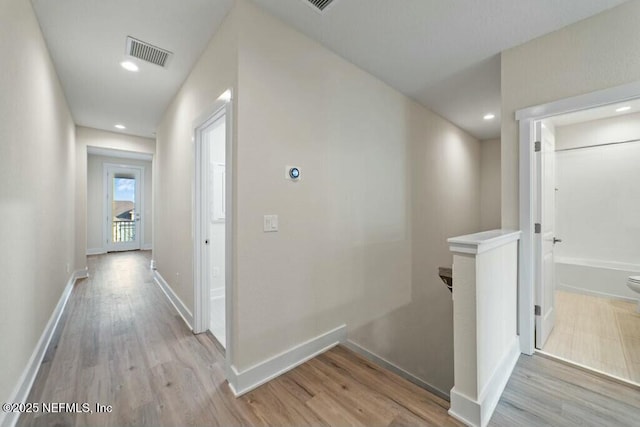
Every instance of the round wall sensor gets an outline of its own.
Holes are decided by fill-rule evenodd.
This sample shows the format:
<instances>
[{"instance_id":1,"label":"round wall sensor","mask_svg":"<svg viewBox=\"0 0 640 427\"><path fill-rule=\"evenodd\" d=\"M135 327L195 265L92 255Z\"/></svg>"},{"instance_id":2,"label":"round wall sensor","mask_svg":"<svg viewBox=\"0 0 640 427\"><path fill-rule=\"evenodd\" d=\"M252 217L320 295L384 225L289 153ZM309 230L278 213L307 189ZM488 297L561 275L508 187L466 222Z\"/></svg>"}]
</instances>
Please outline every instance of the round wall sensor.
<instances>
[{"instance_id":1,"label":"round wall sensor","mask_svg":"<svg viewBox=\"0 0 640 427\"><path fill-rule=\"evenodd\" d=\"M289 169L289 175L291 179L298 179L300 176L300 172L298 168L297 167L293 167Z\"/></svg>"}]
</instances>

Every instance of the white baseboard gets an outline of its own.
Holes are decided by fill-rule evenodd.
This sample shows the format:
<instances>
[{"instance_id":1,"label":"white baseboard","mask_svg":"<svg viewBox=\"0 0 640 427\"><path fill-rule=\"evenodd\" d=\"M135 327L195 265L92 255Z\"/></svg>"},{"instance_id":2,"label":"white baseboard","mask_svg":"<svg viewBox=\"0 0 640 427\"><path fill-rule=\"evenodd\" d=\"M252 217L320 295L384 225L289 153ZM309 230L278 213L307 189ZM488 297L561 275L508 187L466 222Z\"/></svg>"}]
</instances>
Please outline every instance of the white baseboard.
<instances>
[{"instance_id":1,"label":"white baseboard","mask_svg":"<svg viewBox=\"0 0 640 427\"><path fill-rule=\"evenodd\" d=\"M152 273L154 280L159 286L172 304L176 309L183 319L189 328L189 329L193 330L192 323L193 325L193 316L191 312L176 294L165 280L158 271L155 267L152 271Z\"/></svg>"},{"instance_id":2,"label":"white baseboard","mask_svg":"<svg viewBox=\"0 0 640 427\"><path fill-rule=\"evenodd\" d=\"M80 269L75 271L73 274L74 282L79 279L85 278L89 278L88 267L83 268L85 269Z\"/></svg>"},{"instance_id":3,"label":"white baseboard","mask_svg":"<svg viewBox=\"0 0 640 427\"><path fill-rule=\"evenodd\" d=\"M42 334L13 392L7 402L18 403L25 403L43 360L46 351L49 345L73 289L74 284L78 279L88 277L86 268L83 270L77 270L72 273L52 314L48 321ZM17 422L20 414L11 412L7 413L3 412L0 415L0 426L5 427L13 427Z\"/></svg>"},{"instance_id":4,"label":"white baseboard","mask_svg":"<svg viewBox=\"0 0 640 427\"><path fill-rule=\"evenodd\" d=\"M141 250L152 250L153 248L153 247L152 243L146 243L148 244L144 244L141 246Z\"/></svg>"},{"instance_id":5,"label":"white baseboard","mask_svg":"<svg viewBox=\"0 0 640 427\"><path fill-rule=\"evenodd\" d=\"M152 270L156 270L156 261L153 259L151 259L150 264L150 269Z\"/></svg>"},{"instance_id":6,"label":"white baseboard","mask_svg":"<svg viewBox=\"0 0 640 427\"><path fill-rule=\"evenodd\" d=\"M296 367L339 344L346 340L346 324L336 328L298 345L275 356L240 372L233 365L227 374L229 385L235 396L238 397L260 386L282 374Z\"/></svg>"},{"instance_id":7,"label":"white baseboard","mask_svg":"<svg viewBox=\"0 0 640 427\"><path fill-rule=\"evenodd\" d=\"M98 255L105 254L107 253L106 249L102 248L88 248L86 251L86 255Z\"/></svg>"},{"instance_id":8,"label":"white baseboard","mask_svg":"<svg viewBox=\"0 0 640 427\"><path fill-rule=\"evenodd\" d=\"M519 339L516 335L495 371L477 400L458 392L454 387L451 391L451 404L449 414L460 421L470 426L479 427L484 427L488 424L521 353L520 350Z\"/></svg>"},{"instance_id":9,"label":"white baseboard","mask_svg":"<svg viewBox=\"0 0 640 427\"><path fill-rule=\"evenodd\" d=\"M362 347L351 340L347 340L343 345L356 353L357 353L369 360L393 372L416 385L448 401L450 400L449 394L426 382L417 377L380 356Z\"/></svg>"},{"instance_id":10,"label":"white baseboard","mask_svg":"<svg viewBox=\"0 0 640 427\"><path fill-rule=\"evenodd\" d=\"M556 284L556 289L568 292L591 296L617 300L628 302L637 302L638 300L631 297L590 290L585 289L576 287L561 283Z\"/></svg>"}]
</instances>

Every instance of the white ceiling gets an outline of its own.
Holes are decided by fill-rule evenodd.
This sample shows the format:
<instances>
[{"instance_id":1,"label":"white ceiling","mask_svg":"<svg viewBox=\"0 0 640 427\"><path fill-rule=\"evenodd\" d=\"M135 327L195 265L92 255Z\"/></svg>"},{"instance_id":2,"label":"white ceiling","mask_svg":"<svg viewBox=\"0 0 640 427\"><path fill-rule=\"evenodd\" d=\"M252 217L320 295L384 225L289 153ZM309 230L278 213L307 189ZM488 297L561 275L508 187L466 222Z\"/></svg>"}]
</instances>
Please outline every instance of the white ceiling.
<instances>
[{"instance_id":1,"label":"white ceiling","mask_svg":"<svg viewBox=\"0 0 640 427\"><path fill-rule=\"evenodd\" d=\"M84 126L152 138L161 116L233 4L232 0L31 0L76 123ZM131 36L168 50L174 53L167 69L135 59L141 70L136 73L127 72L118 64L125 59L126 36ZM117 123L123 123L128 128L122 132L113 127Z\"/></svg>"},{"instance_id":2,"label":"white ceiling","mask_svg":"<svg viewBox=\"0 0 640 427\"><path fill-rule=\"evenodd\" d=\"M315 40L481 139L496 137L500 134L500 52L624 2L624 0L463 0L337 0L322 14L315 11L303 0L253 0L259 5ZM32 0L39 21L76 122L80 125L115 131L113 124L122 123L128 127L125 133L151 137L166 107L232 5L233 0ZM129 35L175 53L167 69L140 62L140 73L128 73L119 66L125 55L125 38ZM487 111L496 114L496 120L488 122L481 118Z\"/></svg>"},{"instance_id":3,"label":"white ceiling","mask_svg":"<svg viewBox=\"0 0 640 427\"><path fill-rule=\"evenodd\" d=\"M253 0L257 3L297 29L390 85L440 114L480 139L497 137L500 133L500 52L625 2L621 0L406 0L399 1L379 0L337 0L321 14L312 9L305 0ZM486 123L482 118L487 111L496 114L496 119Z\"/></svg>"}]
</instances>

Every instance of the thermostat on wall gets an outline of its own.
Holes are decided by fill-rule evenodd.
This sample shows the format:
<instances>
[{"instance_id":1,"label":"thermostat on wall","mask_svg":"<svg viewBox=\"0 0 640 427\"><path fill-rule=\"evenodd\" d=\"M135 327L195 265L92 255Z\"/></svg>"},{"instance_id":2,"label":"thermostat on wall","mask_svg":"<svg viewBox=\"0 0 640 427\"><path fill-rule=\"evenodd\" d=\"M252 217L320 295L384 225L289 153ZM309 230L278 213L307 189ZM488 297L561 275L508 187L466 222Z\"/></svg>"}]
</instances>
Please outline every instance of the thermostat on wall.
<instances>
[{"instance_id":1,"label":"thermostat on wall","mask_svg":"<svg viewBox=\"0 0 640 427\"><path fill-rule=\"evenodd\" d=\"M299 167L295 166L286 166L286 173L285 178L292 181L300 181L301 179L301 171Z\"/></svg>"}]
</instances>

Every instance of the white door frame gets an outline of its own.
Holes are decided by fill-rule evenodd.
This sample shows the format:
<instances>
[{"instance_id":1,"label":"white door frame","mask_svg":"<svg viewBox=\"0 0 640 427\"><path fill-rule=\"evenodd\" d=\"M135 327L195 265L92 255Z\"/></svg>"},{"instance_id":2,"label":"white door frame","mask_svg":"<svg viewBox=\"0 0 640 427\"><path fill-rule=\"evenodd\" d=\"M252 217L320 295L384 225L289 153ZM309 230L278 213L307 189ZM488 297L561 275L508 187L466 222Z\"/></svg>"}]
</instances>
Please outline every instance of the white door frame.
<instances>
[{"instance_id":1,"label":"white door frame","mask_svg":"<svg viewBox=\"0 0 640 427\"><path fill-rule=\"evenodd\" d=\"M111 240L111 204L108 195L110 194L109 189L111 183L108 175L110 171L117 170L133 170L137 176L136 179L136 204L139 210L138 214L139 218L136 225L136 240L135 244L129 248L119 250L137 250L142 249L144 242L144 183L145 167L140 165L121 164L109 163L104 162L103 165L103 177L104 199L103 218L104 222L103 231L103 239L105 251L111 251L118 250L116 245Z\"/></svg>"},{"instance_id":2,"label":"white door frame","mask_svg":"<svg viewBox=\"0 0 640 427\"><path fill-rule=\"evenodd\" d=\"M233 285L234 281L233 260L234 248L233 215L235 207L233 197L233 177L234 165L233 161L232 102L232 93L230 89L222 94L200 117L193 122L194 163L193 188L192 198L193 202L194 286L194 318L193 333L204 333L209 327L209 303L210 297L209 282L203 279L203 270L205 266L202 260L204 243L203 239L205 215L201 198L202 158L202 130L221 117L225 117L225 264L225 320L226 348L225 355L227 376L229 375L231 363L231 355L233 347L232 321L233 317Z\"/></svg>"},{"instance_id":3,"label":"white door frame","mask_svg":"<svg viewBox=\"0 0 640 427\"><path fill-rule=\"evenodd\" d=\"M534 275L535 257L533 227L535 216L536 201L535 194L535 169L534 165L535 121L562 114L611 104L640 97L640 81L627 84L526 108L516 111L515 117L519 124L519 219L522 235L520 243L518 315L521 352L530 355L535 352L535 315L534 311L535 299L535 280Z\"/></svg>"}]
</instances>

